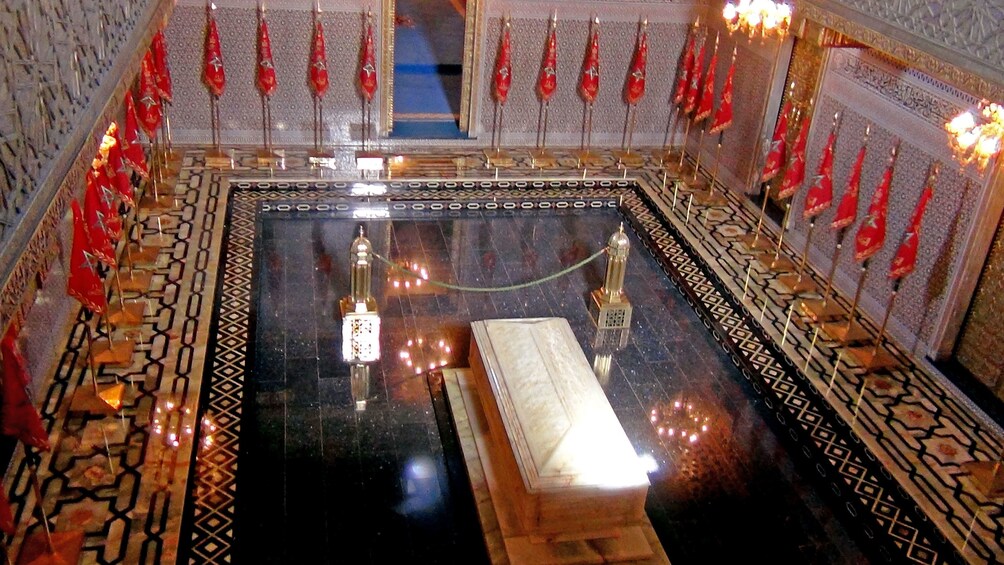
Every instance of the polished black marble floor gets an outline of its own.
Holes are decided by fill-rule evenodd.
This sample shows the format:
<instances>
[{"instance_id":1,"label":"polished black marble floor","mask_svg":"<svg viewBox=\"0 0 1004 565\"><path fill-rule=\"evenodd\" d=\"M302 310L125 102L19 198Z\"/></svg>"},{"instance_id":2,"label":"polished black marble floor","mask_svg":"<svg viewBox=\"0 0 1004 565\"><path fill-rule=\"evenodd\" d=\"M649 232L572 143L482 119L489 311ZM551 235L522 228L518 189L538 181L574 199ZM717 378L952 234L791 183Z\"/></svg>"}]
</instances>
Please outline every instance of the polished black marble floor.
<instances>
[{"instance_id":1,"label":"polished black marble floor","mask_svg":"<svg viewBox=\"0 0 1004 565\"><path fill-rule=\"evenodd\" d=\"M336 300L348 292L348 249L359 227L363 225L377 252L439 280L467 286L502 286L539 278L569 266L600 249L623 219L615 210L467 212L450 217L410 213L383 219L352 219L352 213L260 212L255 246L251 351L242 432L236 541L241 562L381 563L396 562L478 563L487 559L471 497L434 369L468 365L469 321L488 318L559 316L568 319L639 456L648 463L652 482L646 509L672 563L732 562L759 554L777 563L854 563L870 561L872 551L843 510L833 511L813 479L814 466L776 435L771 415L635 235L625 285L635 309L631 331L624 348L597 333L586 308L586 294L602 284L603 258L545 285L498 293L444 291L376 265L373 290L381 310L381 360L373 365L368 378L352 377L341 357L341 324Z\"/></svg>"}]
</instances>

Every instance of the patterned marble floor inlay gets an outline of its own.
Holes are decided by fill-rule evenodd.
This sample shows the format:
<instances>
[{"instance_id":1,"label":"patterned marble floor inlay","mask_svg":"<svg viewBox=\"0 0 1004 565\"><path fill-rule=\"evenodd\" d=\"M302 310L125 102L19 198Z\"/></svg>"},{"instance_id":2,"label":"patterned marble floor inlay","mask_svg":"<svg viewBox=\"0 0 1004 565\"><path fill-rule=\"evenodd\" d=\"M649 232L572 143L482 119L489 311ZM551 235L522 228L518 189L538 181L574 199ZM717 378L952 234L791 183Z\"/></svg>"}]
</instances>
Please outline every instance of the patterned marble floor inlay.
<instances>
[{"instance_id":1,"label":"patterned marble floor inlay","mask_svg":"<svg viewBox=\"0 0 1004 565\"><path fill-rule=\"evenodd\" d=\"M80 314L66 333L65 349L39 400L53 449L40 460L43 501L56 531L84 530L83 563L227 563L242 555L240 536L265 536L253 527L255 493L238 489L254 475L237 472L249 452L242 438L268 436L262 405L320 414L316 430L342 417L346 434L373 433L390 469L403 462L401 444L418 438L394 415L417 409L438 487L398 475L399 487L423 489L464 511L464 476L456 474L456 451L435 371L404 380L390 362L374 374L365 419L357 418L349 376L318 374L316 398L302 402L302 382L270 388L245 379L261 374L256 317L280 295L261 292L270 282L269 244L289 275L324 301L344 293L345 273L318 276L314 240L343 268L348 251L338 246L357 223L388 227L399 250L422 251L431 264L452 264L454 280L469 283L517 282L558 269L567 258L589 256L623 219L630 228L633 248L627 289L637 308L631 338L622 350L593 336L582 296L603 277L600 264L524 295L514 294L415 301L400 293L387 303L388 353L401 349L400 339L449 319L455 328L480 316L561 315L570 319L586 354L609 373L604 388L638 453L651 456L653 486L647 510L671 560L682 563L743 556L765 543L781 562L995 562L1004 560L1003 501L982 496L961 464L971 460L992 461L1002 452L1004 433L942 377L894 346L900 369L866 377L836 343L820 340L811 355L812 328L798 320L785 329L791 299L771 274L750 261L735 236L755 226L756 214L741 195L727 193L728 208L707 213L674 198L651 159L638 170L619 169L613 157L584 172L570 154L559 151L557 167L541 169L519 154L512 169L486 170L475 151L438 151L403 161L391 180L358 182L347 151L334 172L310 170L302 153L290 150L284 171L257 169L253 153L239 151L237 167L228 173L205 168L201 149L187 151L175 193L176 206L160 215L144 215L145 241L162 244L141 329L114 335L135 341L139 352L128 369L99 368L99 383L126 382L125 408L116 417L83 417L66 410L74 389L87 383L85 325L92 322ZM709 435L708 448L687 450L659 436L650 411L669 417L684 394L729 432ZM375 563L385 556L427 555L416 540L428 532L408 522L415 508L403 508L400 545L385 537L327 538L324 544L359 542L365 549L342 552ZM15 554L25 534L39 533L26 458L18 451L7 475L19 534L10 545ZM168 404L191 434L176 448L154 431ZM475 236L457 248L478 251L460 262L445 242L452 229L481 231L492 225L484 242ZM433 539L467 539L434 519ZM318 238L289 226L325 223ZM368 464L345 476L366 485ZM307 424L296 441L308 442L315 430ZM268 495L290 497L297 491L279 487ZM299 554L269 554L272 561L299 558ZM530 240L550 243L528 255ZM332 284L326 297L318 294L318 281ZM380 426L390 422L397 430L381 437ZM282 435L287 457L293 447L288 433ZM337 334L323 346L336 353ZM325 386L339 399L326 405ZM337 373L337 355L325 363Z\"/></svg>"}]
</instances>

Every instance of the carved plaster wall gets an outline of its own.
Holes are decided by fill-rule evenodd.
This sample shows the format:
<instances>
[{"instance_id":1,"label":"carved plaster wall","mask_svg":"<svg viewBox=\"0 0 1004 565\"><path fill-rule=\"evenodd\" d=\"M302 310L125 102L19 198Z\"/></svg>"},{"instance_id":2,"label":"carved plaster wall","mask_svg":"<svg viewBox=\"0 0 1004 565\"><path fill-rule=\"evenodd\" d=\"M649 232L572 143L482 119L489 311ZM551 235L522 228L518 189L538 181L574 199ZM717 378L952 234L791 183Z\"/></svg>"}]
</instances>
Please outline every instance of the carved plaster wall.
<instances>
[{"instance_id":1,"label":"carved plaster wall","mask_svg":"<svg viewBox=\"0 0 1004 565\"><path fill-rule=\"evenodd\" d=\"M7 121L0 120L0 150L7 177L17 180L16 187L3 186L9 204L1 217L8 223L0 236L0 270L3 274L0 296L0 329L15 321L21 325L31 374L47 374L53 349L52 342L59 334L52 329L62 327L73 302L66 296L63 264L70 243L69 202L83 191L83 175L109 122L120 119L124 94L139 69L140 59L154 32L168 16L173 3L168 0L139 0L117 3L53 1L39 2L25 0L5 3L0 9L0 31L3 35L3 58L0 69L0 112ZM79 95L76 87L79 68Z\"/></svg>"},{"instance_id":2,"label":"carved plaster wall","mask_svg":"<svg viewBox=\"0 0 1004 565\"><path fill-rule=\"evenodd\" d=\"M945 297L960 268L966 252L967 235L974 222L981 193L988 187L972 170L961 171L953 161L942 129L946 118L970 102L970 98L943 83L868 50L842 49L833 51L822 83L816 114L818 118L810 133L807 155L807 177L815 174L830 127L830 117L839 110L843 116L834 158L834 207L820 216L809 255L816 268L826 273L833 255L836 235L829 227L836 205L844 191L867 123L873 126L862 176L858 221L848 229L836 279L837 287L849 295L854 292L860 265L853 260L853 239L886 166L890 149L897 138L901 144L890 193L886 245L871 261L862 303L864 312L880 321L893 288L888 278L890 264L923 187L929 165L936 160L942 163L933 199L925 214L916 271L904 280L890 322L891 334L917 353L928 354L931 340L944 320ZM791 243L801 250L806 224L801 218L805 193L804 185L793 201Z\"/></svg>"}]
</instances>

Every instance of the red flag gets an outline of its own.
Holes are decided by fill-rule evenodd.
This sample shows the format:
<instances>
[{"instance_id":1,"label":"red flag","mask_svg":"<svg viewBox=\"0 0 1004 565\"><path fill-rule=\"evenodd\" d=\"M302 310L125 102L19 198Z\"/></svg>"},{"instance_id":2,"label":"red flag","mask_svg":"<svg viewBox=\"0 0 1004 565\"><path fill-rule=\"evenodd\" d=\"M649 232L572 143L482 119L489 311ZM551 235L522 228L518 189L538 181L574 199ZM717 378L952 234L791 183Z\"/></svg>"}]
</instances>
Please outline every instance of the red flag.
<instances>
[{"instance_id":1,"label":"red flag","mask_svg":"<svg viewBox=\"0 0 1004 565\"><path fill-rule=\"evenodd\" d=\"M807 134L810 127L810 118L807 117L802 123L796 141L794 149L788 163L783 179L782 184L778 192L777 198L784 199L793 195L798 189L804 181L806 160L805 156L806 150Z\"/></svg>"},{"instance_id":2,"label":"red flag","mask_svg":"<svg viewBox=\"0 0 1004 565\"><path fill-rule=\"evenodd\" d=\"M117 212L116 191L112 178L108 173L106 153L110 152L110 147L103 142L99 155L92 162L92 170L89 174L93 173L97 190L99 210L103 216L107 233L113 248L121 235L121 218Z\"/></svg>"},{"instance_id":3,"label":"red flag","mask_svg":"<svg viewBox=\"0 0 1004 565\"><path fill-rule=\"evenodd\" d=\"M16 533L16 528L10 504L5 494L1 488L0 491L0 530L12 538Z\"/></svg>"},{"instance_id":4,"label":"red flag","mask_svg":"<svg viewBox=\"0 0 1004 565\"><path fill-rule=\"evenodd\" d=\"M808 219L821 213L831 206L833 197L832 184L833 156L837 130L837 124L835 123L829 135L817 173L808 189L803 211L803 218Z\"/></svg>"},{"instance_id":5,"label":"red flag","mask_svg":"<svg viewBox=\"0 0 1004 565\"><path fill-rule=\"evenodd\" d=\"M258 43L257 78L257 87L263 97L270 97L275 93L277 86L276 74L272 54L268 26L263 9L259 9Z\"/></svg>"},{"instance_id":6,"label":"red flag","mask_svg":"<svg viewBox=\"0 0 1004 565\"><path fill-rule=\"evenodd\" d=\"M599 53L598 24L593 30L582 68L582 72L579 87L580 94L585 101L590 103L594 102L598 94L599 82Z\"/></svg>"},{"instance_id":7,"label":"red flag","mask_svg":"<svg viewBox=\"0 0 1004 565\"><path fill-rule=\"evenodd\" d=\"M643 24L634 54L633 54L626 83L625 94L625 102L630 105L636 104L644 97L646 82L647 56L647 33Z\"/></svg>"},{"instance_id":8,"label":"red flag","mask_svg":"<svg viewBox=\"0 0 1004 565\"><path fill-rule=\"evenodd\" d=\"M50 450L48 435L34 406L31 401L28 392L29 378L26 362L16 342L16 330L12 324L0 342L0 355L2 355L3 383L2 416L2 433L16 438L26 445L44 451Z\"/></svg>"},{"instance_id":9,"label":"red flag","mask_svg":"<svg viewBox=\"0 0 1004 565\"><path fill-rule=\"evenodd\" d=\"M365 35L360 57L359 80L359 84L362 94L366 101L371 101L373 98L377 89L377 72L375 58L374 35L372 22L368 17L366 28Z\"/></svg>"},{"instance_id":10,"label":"red flag","mask_svg":"<svg viewBox=\"0 0 1004 565\"><path fill-rule=\"evenodd\" d=\"M732 106L733 98L733 79L735 72L736 50L734 47L731 63L723 89L722 98L711 125L708 131L711 134L717 133L727 128L732 124L733 116L733 110Z\"/></svg>"},{"instance_id":11,"label":"red flag","mask_svg":"<svg viewBox=\"0 0 1004 565\"><path fill-rule=\"evenodd\" d=\"M159 94L156 88L156 79L154 75L154 66L152 53L148 50L142 61L140 74L137 113L141 126L149 139L154 138L161 121L161 111Z\"/></svg>"},{"instance_id":12,"label":"red flag","mask_svg":"<svg viewBox=\"0 0 1004 565\"><path fill-rule=\"evenodd\" d=\"M915 267L919 244L920 230L922 219L929 201L933 195L933 187L939 171L940 163L936 163L932 167L920 197L896 254L891 264L890 279L897 280L913 272Z\"/></svg>"},{"instance_id":13,"label":"red flag","mask_svg":"<svg viewBox=\"0 0 1004 565\"><path fill-rule=\"evenodd\" d=\"M775 128L769 150L761 177L761 182L767 182L777 175L786 156L786 141L788 117L791 110L791 104L789 100L785 104L782 110L781 115Z\"/></svg>"},{"instance_id":14,"label":"red flag","mask_svg":"<svg viewBox=\"0 0 1004 565\"><path fill-rule=\"evenodd\" d=\"M693 112L697 105L698 95L700 91L699 87L705 53L705 45L703 41L701 47L695 59L692 67L686 94L685 96L683 109L685 113L689 113Z\"/></svg>"},{"instance_id":15,"label":"red flag","mask_svg":"<svg viewBox=\"0 0 1004 565\"><path fill-rule=\"evenodd\" d=\"M556 23L553 19L546 44L545 53L537 86L537 90L541 100L545 102L549 101L556 89Z\"/></svg>"},{"instance_id":16,"label":"red flag","mask_svg":"<svg viewBox=\"0 0 1004 565\"><path fill-rule=\"evenodd\" d=\"M112 267L116 266L115 254L106 221L107 217L99 187L98 169L91 168L87 174L87 182L85 191L84 210L84 219L86 220L88 237L93 255L102 263Z\"/></svg>"},{"instance_id":17,"label":"red flag","mask_svg":"<svg viewBox=\"0 0 1004 565\"><path fill-rule=\"evenodd\" d=\"M860 262L870 258L881 249L884 244L886 232L886 223L889 193L898 147L898 143L892 150L887 167L880 183L872 197L868 212L862 224L858 229L855 240L855 259Z\"/></svg>"},{"instance_id":18,"label":"red flag","mask_svg":"<svg viewBox=\"0 0 1004 565\"><path fill-rule=\"evenodd\" d=\"M323 27L319 15L315 13L315 26L309 65L308 79L308 83L314 96L318 98L323 98L329 86L329 80L326 59L326 51Z\"/></svg>"},{"instance_id":19,"label":"red flag","mask_svg":"<svg viewBox=\"0 0 1004 565\"><path fill-rule=\"evenodd\" d=\"M847 188L838 206L834 219L830 226L835 229L842 229L848 227L856 221L860 184L860 180L863 164L866 155L867 141L867 132L866 138L859 151L849 179Z\"/></svg>"},{"instance_id":20,"label":"red flag","mask_svg":"<svg viewBox=\"0 0 1004 565\"><path fill-rule=\"evenodd\" d=\"M718 40L716 36L716 41L712 56L706 71L703 88L699 102L697 106L697 111L693 118L694 123L698 123L710 116L713 109L715 80L715 70L717 63L717 56Z\"/></svg>"},{"instance_id":21,"label":"red flag","mask_svg":"<svg viewBox=\"0 0 1004 565\"><path fill-rule=\"evenodd\" d=\"M697 27L692 25L684 50L684 56L678 74L678 79L674 91L672 102L679 105L684 100L689 82L695 59L695 41L697 33Z\"/></svg>"},{"instance_id":22,"label":"red flag","mask_svg":"<svg viewBox=\"0 0 1004 565\"><path fill-rule=\"evenodd\" d=\"M497 102L503 106L506 102L511 84L511 75L512 71L511 58L510 25L507 19L504 25L502 37L497 55L493 83L493 95Z\"/></svg>"},{"instance_id":23,"label":"red flag","mask_svg":"<svg viewBox=\"0 0 1004 565\"><path fill-rule=\"evenodd\" d=\"M92 313L99 315L103 314L107 306L103 284L95 270L97 260L92 251L79 202L73 200L72 205L74 228L67 291L69 295L75 298Z\"/></svg>"},{"instance_id":24,"label":"red flag","mask_svg":"<svg viewBox=\"0 0 1004 565\"><path fill-rule=\"evenodd\" d=\"M206 35L204 49L203 71L202 80L211 95L217 97L223 94L226 82L224 65L222 57L221 46L217 25L213 16L213 8L207 4L207 12Z\"/></svg>"},{"instance_id":25,"label":"red flag","mask_svg":"<svg viewBox=\"0 0 1004 565\"><path fill-rule=\"evenodd\" d=\"M114 121L109 127L109 135L112 139L109 148L107 160L107 168L109 176L113 179L113 184L117 193L125 204L130 208L135 206L133 187L128 173L128 169L124 163L122 153L123 136Z\"/></svg>"},{"instance_id":26,"label":"red flag","mask_svg":"<svg viewBox=\"0 0 1004 565\"><path fill-rule=\"evenodd\" d=\"M166 46L166 42L162 31L158 31L154 37L151 44L151 49L153 53L155 73L155 79L156 88L161 98L168 102L172 102L173 91Z\"/></svg>"},{"instance_id":27,"label":"red flag","mask_svg":"<svg viewBox=\"0 0 1004 565\"><path fill-rule=\"evenodd\" d=\"M135 106L133 96L131 91L127 89L125 97L125 123L124 136L119 138L122 142L122 156L127 165L135 172L144 178L148 177L148 170L145 159L145 155L139 137Z\"/></svg>"}]
</instances>

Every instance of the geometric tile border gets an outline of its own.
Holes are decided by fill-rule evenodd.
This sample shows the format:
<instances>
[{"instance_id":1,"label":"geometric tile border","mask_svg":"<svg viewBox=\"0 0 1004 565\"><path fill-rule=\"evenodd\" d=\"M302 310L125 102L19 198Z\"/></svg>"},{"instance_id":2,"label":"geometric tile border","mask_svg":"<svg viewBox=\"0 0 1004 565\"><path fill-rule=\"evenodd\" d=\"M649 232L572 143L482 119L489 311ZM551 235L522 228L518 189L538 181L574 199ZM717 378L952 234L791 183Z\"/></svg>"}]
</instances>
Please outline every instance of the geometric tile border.
<instances>
[{"instance_id":1,"label":"geometric tile border","mask_svg":"<svg viewBox=\"0 0 1004 565\"><path fill-rule=\"evenodd\" d=\"M388 191L382 196L392 209L449 213L469 209L507 209L611 206L615 197L679 289L773 415L781 435L805 456L805 463L837 508L844 507L859 528L860 538L890 560L922 563L965 562L857 435L773 343L716 276L636 186L632 178L614 181L510 181L482 180L434 181L385 181ZM204 378L205 408L211 410L221 427L215 449L199 457L182 538L191 543L188 558L191 563L228 562L233 548L236 472L239 456L239 431L251 279L255 210L347 210L362 199L345 195L353 182L281 181L233 181L228 217L229 233L224 242L222 284L216 302L219 306L213 322L217 350L208 356L212 363Z\"/></svg>"}]
</instances>

